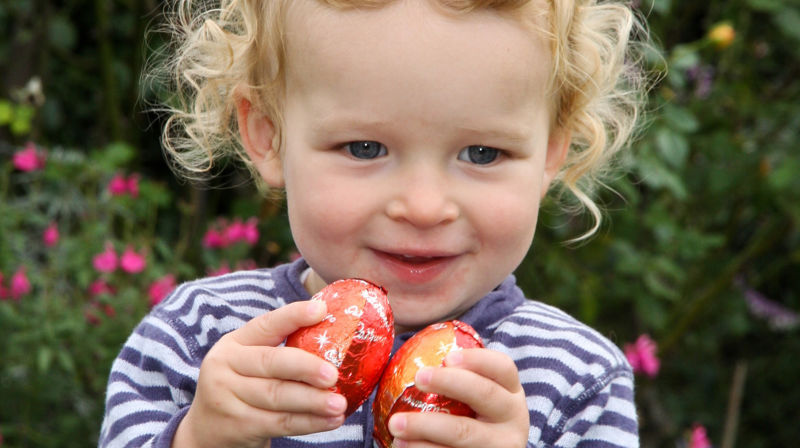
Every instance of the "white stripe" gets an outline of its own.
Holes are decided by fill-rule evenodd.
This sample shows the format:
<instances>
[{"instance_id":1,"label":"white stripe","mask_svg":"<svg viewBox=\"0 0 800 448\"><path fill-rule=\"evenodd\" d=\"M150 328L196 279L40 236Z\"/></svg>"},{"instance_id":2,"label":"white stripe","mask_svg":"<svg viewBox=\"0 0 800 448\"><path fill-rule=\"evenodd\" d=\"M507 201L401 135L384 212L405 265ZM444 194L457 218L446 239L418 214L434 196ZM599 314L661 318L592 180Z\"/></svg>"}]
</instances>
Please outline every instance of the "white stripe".
<instances>
[{"instance_id":1,"label":"white stripe","mask_svg":"<svg viewBox=\"0 0 800 448\"><path fill-rule=\"evenodd\" d=\"M359 441L363 440L363 429L361 425L344 425L336 429L329 431L323 432L300 436L286 437L289 439L306 443L329 443L339 441Z\"/></svg>"},{"instance_id":2,"label":"white stripe","mask_svg":"<svg viewBox=\"0 0 800 448\"><path fill-rule=\"evenodd\" d=\"M210 314L202 316L199 325L202 331L196 338L198 345L203 346L207 346L209 343L208 335L211 330L216 330L221 333L226 333L242 327L247 322L238 317L228 316L218 318Z\"/></svg>"},{"instance_id":3,"label":"white stripe","mask_svg":"<svg viewBox=\"0 0 800 448\"><path fill-rule=\"evenodd\" d=\"M626 400L622 399L612 396L610 396L606 407L606 411L613 412L628 417L635 414L635 408L632 403Z\"/></svg>"},{"instance_id":4,"label":"white stripe","mask_svg":"<svg viewBox=\"0 0 800 448\"><path fill-rule=\"evenodd\" d=\"M183 376L196 376L197 368L186 363L179 354L171 346L163 344L159 341L142 336L137 333L133 333L129 339L127 346L139 352L142 357L151 357L157 360L165 366ZM119 358L120 360L139 371L139 367L131 364Z\"/></svg>"},{"instance_id":5,"label":"white stripe","mask_svg":"<svg viewBox=\"0 0 800 448\"><path fill-rule=\"evenodd\" d=\"M174 415L180 410L172 401L157 401L133 400L131 401L115 405L109 414L112 416L119 416L114 420L120 420L125 417L138 412L157 410Z\"/></svg>"},{"instance_id":6,"label":"white stripe","mask_svg":"<svg viewBox=\"0 0 800 448\"><path fill-rule=\"evenodd\" d=\"M606 425L593 425L586 433L583 437L584 440L601 440L627 447L638 446L638 441L636 436L628 432L618 428Z\"/></svg>"},{"instance_id":7,"label":"white stripe","mask_svg":"<svg viewBox=\"0 0 800 448\"><path fill-rule=\"evenodd\" d=\"M584 360L576 356L565 349L556 347L547 347L524 346L515 348L508 348L501 350L507 354L515 361L520 361L533 358L542 359L552 359L560 361L569 369L571 373L577 376L582 376L591 373L597 375L603 374L606 370L604 366L597 364L589 364ZM557 370L551 370L555 374L562 374ZM498 349L490 344L489 348Z\"/></svg>"},{"instance_id":8,"label":"white stripe","mask_svg":"<svg viewBox=\"0 0 800 448\"><path fill-rule=\"evenodd\" d=\"M557 372L549 369L537 368L530 368L519 371L519 376L521 384L545 383L550 385L562 393L563 393L570 389L573 385Z\"/></svg>"},{"instance_id":9,"label":"white stripe","mask_svg":"<svg viewBox=\"0 0 800 448\"><path fill-rule=\"evenodd\" d=\"M144 323L157 328L168 335L172 342L176 344L187 358L192 358L191 353L182 335L166 322L157 318L149 318L144 321Z\"/></svg>"},{"instance_id":10,"label":"white stripe","mask_svg":"<svg viewBox=\"0 0 800 448\"><path fill-rule=\"evenodd\" d=\"M560 340L564 340L596 356L602 357L612 365L619 365L618 348L610 343L601 345L577 332L568 330L546 330L533 328L512 322L507 322L499 328L495 334L504 334L510 337L518 337L523 336L540 338L553 341ZM602 340L606 339L601 336L597 335Z\"/></svg>"},{"instance_id":11,"label":"white stripe","mask_svg":"<svg viewBox=\"0 0 800 448\"><path fill-rule=\"evenodd\" d=\"M129 441L144 435L154 436L155 434L159 433L166 427L167 423L165 422L147 422L128 427L107 443L103 448L109 448L124 447ZM151 439L142 447L148 447L152 446L152 436Z\"/></svg>"}]
</instances>

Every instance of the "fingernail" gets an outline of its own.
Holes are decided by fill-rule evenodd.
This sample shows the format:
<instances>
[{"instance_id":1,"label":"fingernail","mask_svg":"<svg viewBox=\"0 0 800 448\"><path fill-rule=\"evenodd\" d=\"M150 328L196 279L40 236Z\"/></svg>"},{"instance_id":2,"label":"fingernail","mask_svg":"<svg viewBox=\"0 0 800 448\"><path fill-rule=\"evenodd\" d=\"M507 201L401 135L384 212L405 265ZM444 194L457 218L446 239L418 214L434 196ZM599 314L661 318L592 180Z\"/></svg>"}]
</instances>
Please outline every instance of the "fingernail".
<instances>
[{"instance_id":1,"label":"fingernail","mask_svg":"<svg viewBox=\"0 0 800 448\"><path fill-rule=\"evenodd\" d=\"M445 359L445 366L453 367L461 365L463 362L463 354L459 351L455 351L448 354Z\"/></svg>"},{"instance_id":2,"label":"fingernail","mask_svg":"<svg viewBox=\"0 0 800 448\"><path fill-rule=\"evenodd\" d=\"M347 402L345 398L338 394L331 394L327 400L327 405L329 410L338 414L344 412L347 406Z\"/></svg>"},{"instance_id":3,"label":"fingernail","mask_svg":"<svg viewBox=\"0 0 800 448\"><path fill-rule=\"evenodd\" d=\"M389 427L390 433L394 436L402 435L405 430L407 423L406 417L401 414L396 414L390 419L389 423ZM397 439L394 440L397 441Z\"/></svg>"},{"instance_id":4,"label":"fingernail","mask_svg":"<svg viewBox=\"0 0 800 448\"><path fill-rule=\"evenodd\" d=\"M432 368L427 367L422 369L421 369L416 373L415 380L418 385L426 386L430 384L433 372Z\"/></svg>"},{"instance_id":5,"label":"fingernail","mask_svg":"<svg viewBox=\"0 0 800 448\"><path fill-rule=\"evenodd\" d=\"M392 443L392 448L405 448L408 446L408 442L404 440L400 439L394 439Z\"/></svg>"},{"instance_id":6,"label":"fingernail","mask_svg":"<svg viewBox=\"0 0 800 448\"><path fill-rule=\"evenodd\" d=\"M325 362L320 369L320 374L323 380L329 382L338 379L338 370L331 364Z\"/></svg>"}]
</instances>

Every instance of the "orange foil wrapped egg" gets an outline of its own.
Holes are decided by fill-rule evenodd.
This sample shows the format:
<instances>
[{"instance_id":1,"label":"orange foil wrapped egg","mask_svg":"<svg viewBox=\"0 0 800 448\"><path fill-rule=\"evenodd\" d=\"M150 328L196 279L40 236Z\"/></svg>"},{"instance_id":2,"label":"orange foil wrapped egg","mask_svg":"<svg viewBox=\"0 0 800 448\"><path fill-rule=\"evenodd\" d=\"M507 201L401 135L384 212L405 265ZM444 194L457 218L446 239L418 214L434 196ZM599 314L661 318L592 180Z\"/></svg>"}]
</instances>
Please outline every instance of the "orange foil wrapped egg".
<instances>
[{"instance_id":1,"label":"orange foil wrapped egg","mask_svg":"<svg viewBox=\"0 0 800 448\"><path fill-rule=\"evenodd\" d=\"M415 376L418 370L424 367L438 367L443 365L445 356L452 351L468 348L484 347L480 337L470 325L456 320L433 324L417 333L401 346L389 363L379 383L375 400L373 404L374 426L374 438L382 448L392 447L393 438L388 429L388 421L395 412L441 412L464 416L475 416L474 411L464 403L437 394L421 392L415 385Z\"/></svg>"},{"instance_id":2,"label":"orange foil wrapped egg","mask_svg":"<svg viewBox=\"0 0 800 448\"><path fill-rule=\"evenodd\" d=\"M345 279L333 282L314 295L311 300L325 301L328 314L319 324L299 329L287 338L286 346L297 347L321 357L335 365L339 371L338 383L330 390L341 394L347 399L348 405L345 415L350 415L366 400L377 383L390 357L394 338L394 320L385 289L361 279Z\"/></svg>"}]
</instances>

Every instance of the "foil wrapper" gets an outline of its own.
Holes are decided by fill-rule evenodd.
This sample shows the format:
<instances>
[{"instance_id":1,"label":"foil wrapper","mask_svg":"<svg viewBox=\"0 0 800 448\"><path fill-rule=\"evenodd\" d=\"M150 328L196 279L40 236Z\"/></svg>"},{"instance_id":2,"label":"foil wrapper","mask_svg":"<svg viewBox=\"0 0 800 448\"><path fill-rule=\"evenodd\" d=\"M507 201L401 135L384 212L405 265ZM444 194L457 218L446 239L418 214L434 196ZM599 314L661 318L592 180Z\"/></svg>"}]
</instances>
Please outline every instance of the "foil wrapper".
<instances>
[{"instance_id":1,"label":"foil wrapper","mask_svg":"<svg viewBox=\"0 0 800 448\"><path fill-rule=\"evenodd\" d=\"M374 423L374 438L380 448L388 448L392 446L393 438L388 429L388 421L395 412L441 412L457 415L475 417L474 411L464 403L433 393L424 393L415 386L415 376L418 370L424 367L439 367L444 365L444 359L450 352L467 348L475 348L484 347L480 337L472 327L460 321L454 320L428 326L413 336L399 348L387 367L379 383L373 407Z\"/></svg>"},{"instance_id":2,"label":"foil wrapper","mask_svg":"<svg viewBox=\"0 0 800 448\"><path fill-rule=\"evenodd\" d=\"M311 300L326 301L328 314L319 324L299 329L287 338L286 346L297 347L319 356L335 365L339 371L339 377L336 385L331 390L341 394L347 399L348 405L345 415L350 415L368 398L378 381L390 357L394 338L394 320L385 289L362 279L345 279L333 282L314 295Z\"/></svg>"}]
</instances>

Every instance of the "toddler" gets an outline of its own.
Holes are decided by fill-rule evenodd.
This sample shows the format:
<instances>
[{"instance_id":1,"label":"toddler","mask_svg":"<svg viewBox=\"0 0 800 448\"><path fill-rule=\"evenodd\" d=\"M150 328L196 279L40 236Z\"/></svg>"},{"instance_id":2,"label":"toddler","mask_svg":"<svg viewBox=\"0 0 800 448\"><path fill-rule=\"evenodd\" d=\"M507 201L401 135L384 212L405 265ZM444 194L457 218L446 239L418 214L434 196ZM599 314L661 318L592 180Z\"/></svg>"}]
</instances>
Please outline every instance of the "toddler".
<instances>
[{"instance_id":1,"label":"toddler","mask_svg":"<svg viewBox=\"0 0 800 448\"><path fill-rule=\"evenodd\" d=\"M285 192L293 238L302 258L289 264L184 283L144 318L122 349L110 372L101 447L373 447L372 398L346 419L344 397L328 390L338 380L335 366L316 356L281 344L290 333L323 320L326 305L308 299L328 283L341 278L361 277L387 288L396 321L395 349L427 324L458 318L476 328L488 348L457 351L446 359L447 367L421 369L415 380L418 388L465 402L477 413L476 419L439 413L398 413L388 422L397 447L638 447L632 371L620 351L607 339L554 307L525 298L512 274L531 246L541 199L555 183L567 188L595 217L596 230L600 212L588 195L589 183L631 136L641 92L629 37L642 30L628 5L616 1L574 0L224 0L217 6L187 0L178 3L175 30L180 44L170 65L179 99L164 133L170 160L190 178L210 173L220 158L239 156L264 190Z\"/></svg>"}]
</instances>

